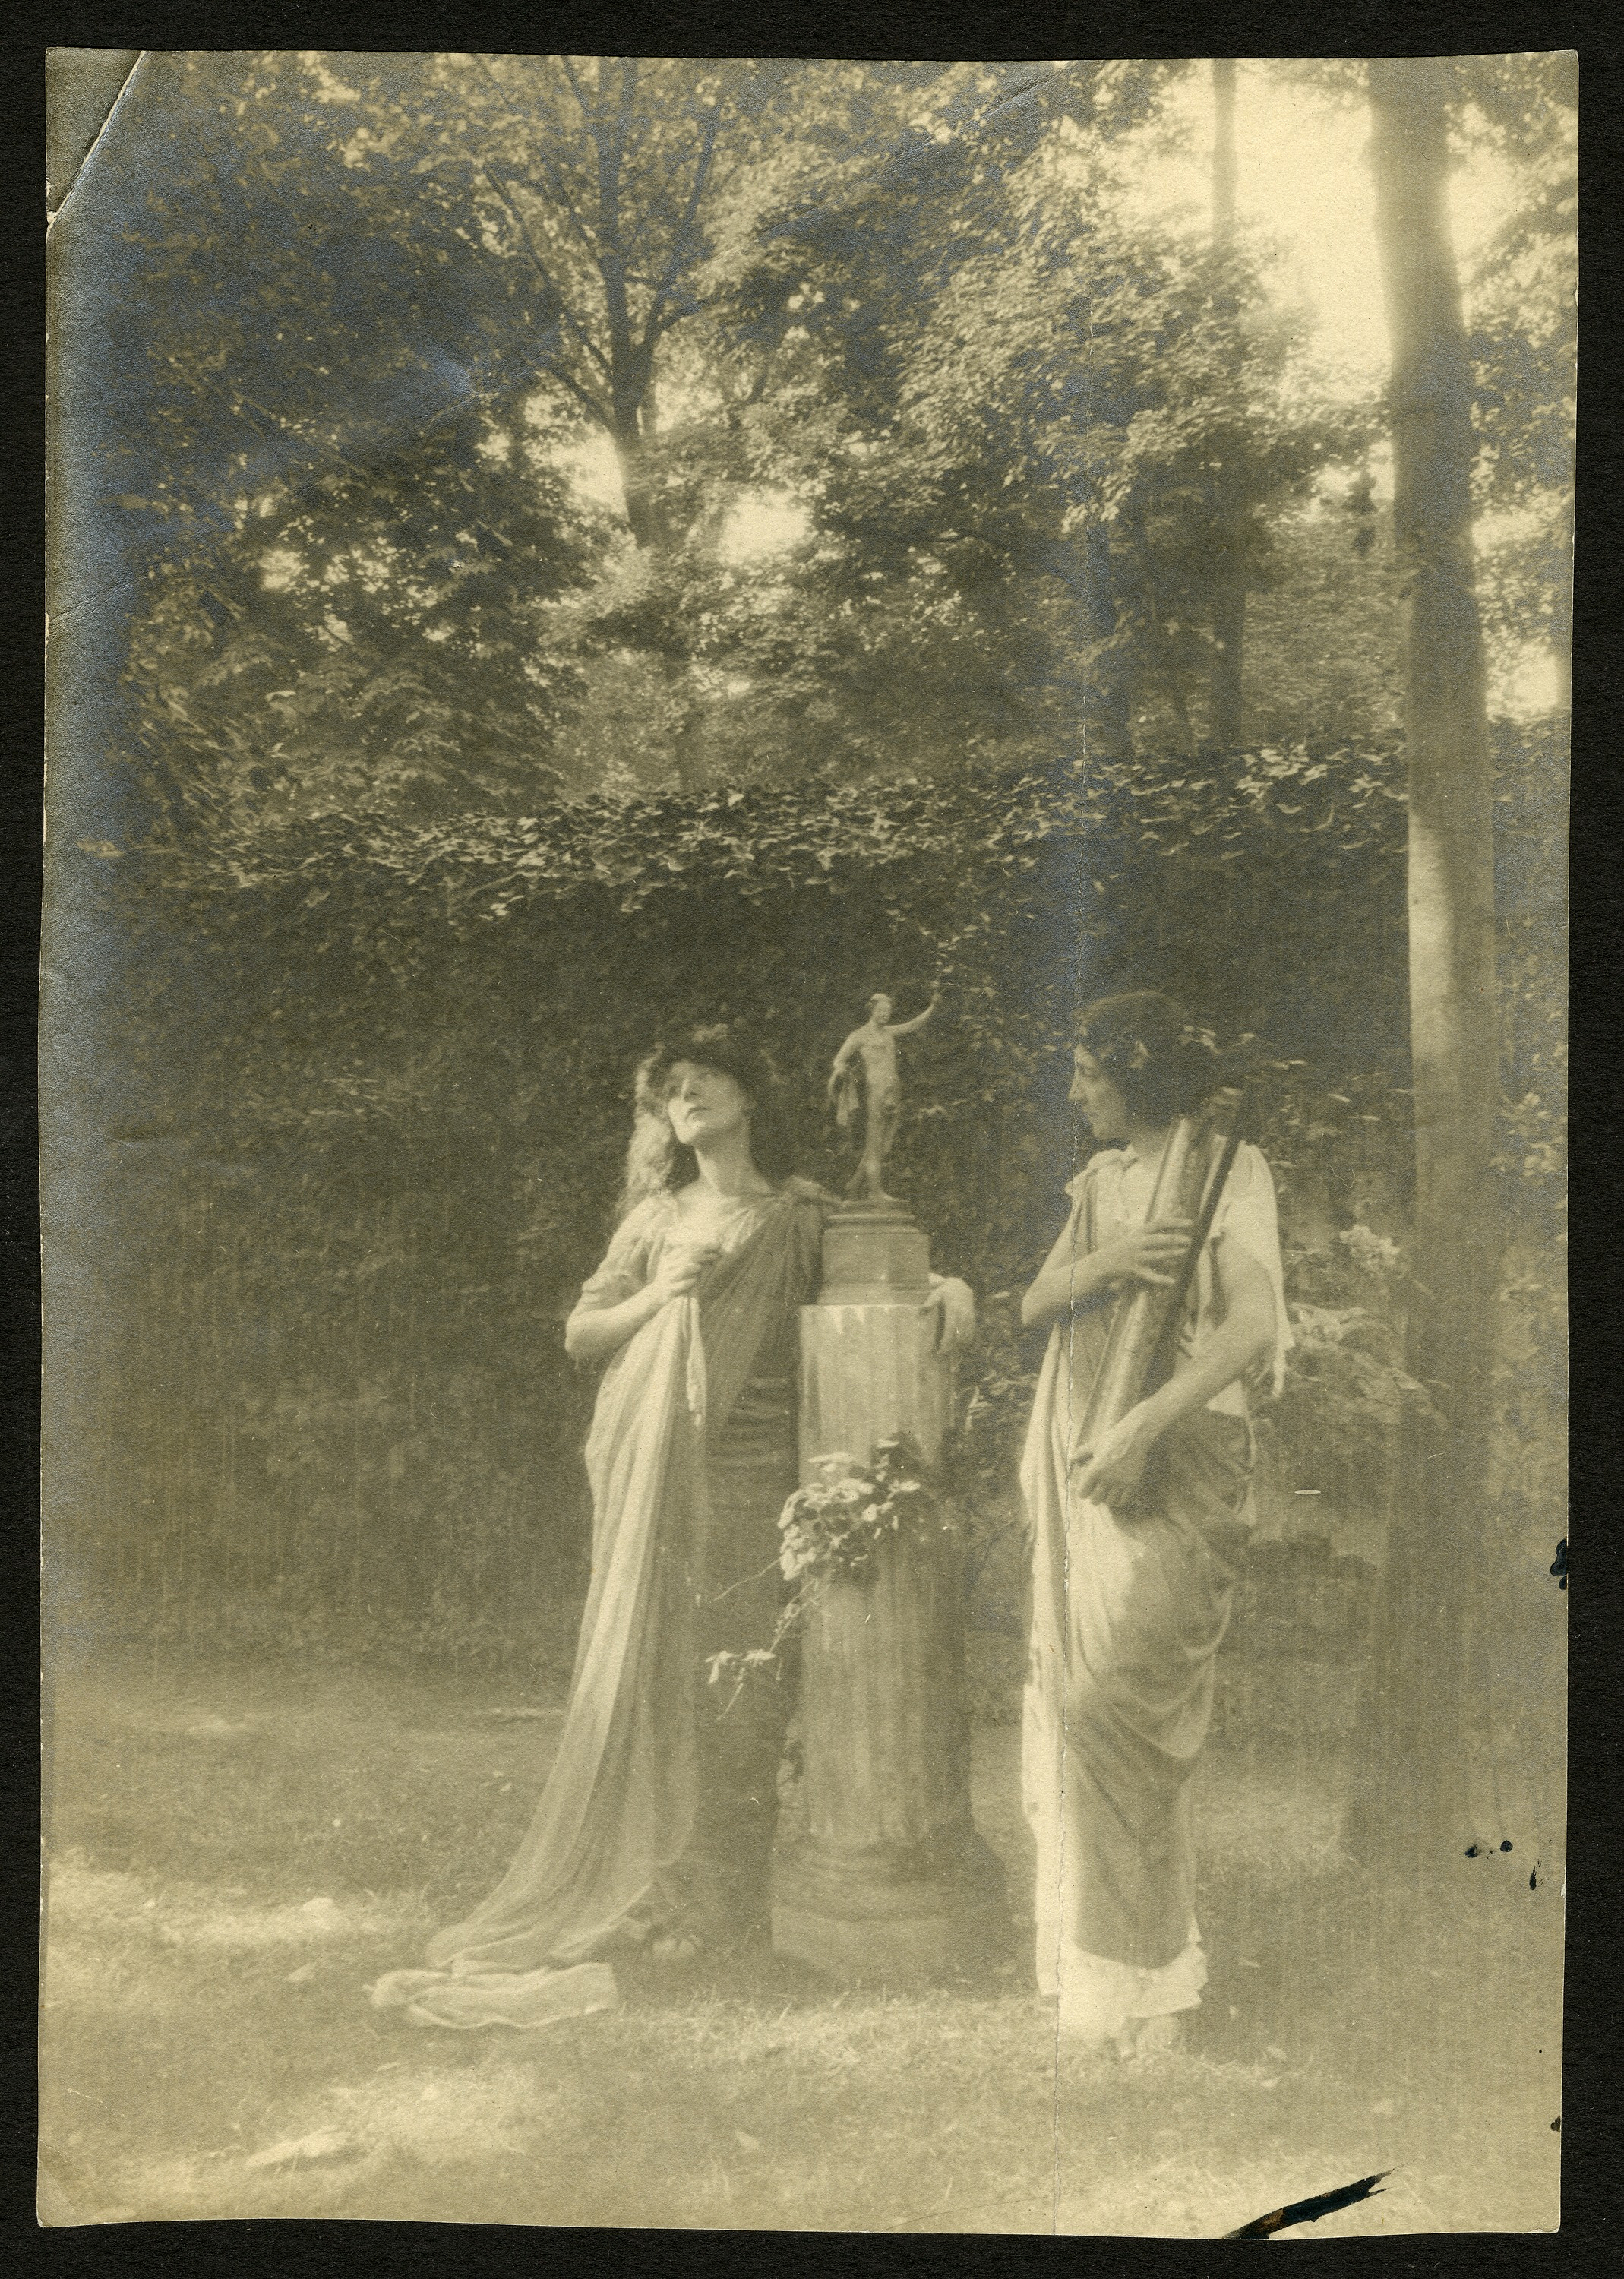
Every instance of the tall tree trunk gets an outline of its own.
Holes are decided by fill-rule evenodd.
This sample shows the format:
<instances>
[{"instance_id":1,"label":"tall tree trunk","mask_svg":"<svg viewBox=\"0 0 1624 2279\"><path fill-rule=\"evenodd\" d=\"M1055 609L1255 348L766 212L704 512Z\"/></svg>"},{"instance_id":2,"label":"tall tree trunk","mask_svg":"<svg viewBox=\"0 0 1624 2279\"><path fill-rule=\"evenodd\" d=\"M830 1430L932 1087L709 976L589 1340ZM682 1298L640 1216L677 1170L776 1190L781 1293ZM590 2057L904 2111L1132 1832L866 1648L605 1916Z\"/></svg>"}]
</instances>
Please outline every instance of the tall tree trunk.
<instances>
[{"instance_id":1,"label":"tall tree trunk","mask_svg":"<svg viewBox=\"0 0 1624 2279\"><path fill-rule=\"evenodd\" d=\"M613 436L627 523L636 547L640 550L659 548L669 542L669 533L655 487L641 426L634 410L629 418L617 420Z\"/></svg>"},{"instance_id":2,"label":"tall tree trunk","mask_svg":"<svg viewBox=\"0 0 1624 2279\"><path fill-rule=\"evenodd\" d=\"M596 106L587 111L587 130L596 152L596 258L603 290L609 385L608 423L617 454L629 528L639 549L660 545L665 534L651 484L646 441L648 426L647 403L653 377L652 339L640 338L632 318L629 292L629 262L623 235L623 175L626 150L634 127L639 63L636 58L597 58Z\"/></svg>"},{"instance_id":3,"label":"tall tree trunk","mask_svg":"<svg viewBox=\"0 0 1624 2279\"><path fill-rule=\"evenodd\" d=\"M1570 713L1572 673L1574 503L1571 489L1561 525L1563 553L1561 571L1553 598L1551 649L1557 685L1557 709L1565 715Z\"/></svg>"},{"instance_id":4,"label":"tall tree trunk","mask_svg":"<svg viewBox=\"0 0 1624 2279\"><path fill-rule=\"evenodd\" d=\"M1209 732L1213 741L1223 749L1237 749L1244 742L1243 680L1246 605L1244 518L1226 453L1226 464L1219 472L1215 498L1218 557L1212 605L1212 627L1214 647L1209 699ZM1235 240L1237 165L1235 136L1236 65L1234 59L1214 59L1212 64L1214 128L1213 159L1213 231L1214 246L1227 254ZM1220 307L1233 320L1237 312L1227 293Z\"/></svg>"},{"instance_id":5,"label":"tall tree trunk","mask_svg":"<svg viewBox=\"0 0 1624 2279\"><path fill-rule=\"evenodd\" d=\"M1494 1725L1484 1662L1493 1531L1488 1502L1497 1203L1493 1183L1498 1094L1491 798L1483 643L1475 593L1471 500L1471 378L1446 203L1449 161L1444 81L1436 58L1373 58L1368 66L1378 235L1390 339L1395 541L1406 583L1405 711L1409 772L1408 869L1410 1010L1416 1167L1412 1370L1430 1389L1444 1420L1442 1431L1417 1432L1406 1469L1378 1618L1376 1670L1363 1757L1367 1782L1350 1822L1349 1842L1401 1872L1501 1833L1490 1826L1482 1738Z\"/></svg>"}]
</instances>

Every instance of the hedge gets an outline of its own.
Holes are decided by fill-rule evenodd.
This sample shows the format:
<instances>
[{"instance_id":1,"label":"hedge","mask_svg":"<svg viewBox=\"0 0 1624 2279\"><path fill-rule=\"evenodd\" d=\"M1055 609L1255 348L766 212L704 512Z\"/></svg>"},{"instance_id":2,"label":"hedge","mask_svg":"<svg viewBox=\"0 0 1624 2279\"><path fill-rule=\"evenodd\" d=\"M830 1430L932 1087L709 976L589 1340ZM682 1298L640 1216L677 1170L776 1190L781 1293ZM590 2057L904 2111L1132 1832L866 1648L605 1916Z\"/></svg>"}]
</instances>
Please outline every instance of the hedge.
<instances>
[{"instance_id":1,"label":"hedge","mask_svg":"<svg viewBox=\"0 0 1624 2279\"><path fill-rule=\"evenodd\" d=\"M53 1579L63 1599L133 1630L532 1663L566 1658L582 1581L586 1520L578 1454L594 1384L563 1357L559 1324L605 1239L624 1150L631 1066L659 1023L702 1012L750 1016L768 1032L793 1090L806 1172L835 1183L849 1167L823 1096L831 1054L882 985L907 1017L939 976L943 1010L904 1050L908 1111L892 1183L916 1204L940 1266L967 1274L987 1301L1020 1286L1054 1231L1078 1141L1064 1101L1071 1023L1080 1001L1118 985L1167 986L1220 1029L1260 1039L1257 1112L1293 1235L1323 1299L1337 1230L1358 1222L1401 1238L1407 1187L1401 753L1302 746L1173 763L1064 761L1039 771L972 768L951 781L765 786L637 800L539 803L536 814L361 829L337 814L294 833L164 838L87 868L79 913L111 951L88 1066L65 1089L105 1137L71 1155L60 1287L82 1357L57 1401ZM1509 1116L1505 1180L1535 1259L1549 1256L1558 1158L1524 1172L1559 1115L1551 887L1559 758L1549 740L1525 735L1501 748ZM1030 1360L994 1308L982 1374L1017 1391ZM1539 1265L1523 1309L1548 1349L1550 1273ZM1323 1460L1307 1432L1283 1460L1295 1477Z\"/></svg>"}]
</instances>

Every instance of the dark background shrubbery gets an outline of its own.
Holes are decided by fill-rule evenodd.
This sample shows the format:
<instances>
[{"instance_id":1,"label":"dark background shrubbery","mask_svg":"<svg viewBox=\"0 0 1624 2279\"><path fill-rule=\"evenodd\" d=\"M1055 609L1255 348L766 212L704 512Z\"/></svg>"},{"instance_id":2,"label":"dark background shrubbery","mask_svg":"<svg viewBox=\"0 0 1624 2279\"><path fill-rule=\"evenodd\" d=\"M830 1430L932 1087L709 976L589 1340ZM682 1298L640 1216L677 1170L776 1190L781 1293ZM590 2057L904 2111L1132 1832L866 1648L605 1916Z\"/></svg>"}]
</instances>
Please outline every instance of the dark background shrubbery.
<instances>
[{"instance_id":1,"label":"dark background shrubbery","mask_svg":"<svg viewBox=\"0 0 1624 2279\"><path fill-rule=\"evenodd\" d=\"M1302 747L1192 759L1092 762L855 787L830 779L652 799L561 802L536 815L365 833L333 819L257 845L251 871L192 836L96 864L102 938L118 947L82 1062L62 1072L57 1288L75 1294L74 1366L57 1370L52 1591L69 1625L265 1647L419 1655L530 1671L566 1663L586 1573L586 1509L579 1454L595 1380L563 1358L561 1322L608 1236L626 1136L631 1065L661 1021L706 1011L750 1015L767 1031L794 1094L805 1172L835 1184L849 1168L823 1097L830 1055L881 985L908 1017L939 974L943 1010L906 1048L907 1109L892 1182L918 1209L939 1267L966 1274L987 1306L966 1482L990 1533L1006 1520L1031 1350L1000 1296L1022 1287L1058 1224L1079 1142L1065 1102L1071 1019L1085 997L1123 984L1168 987L1222 1031L1259 1038L1254 1116L1282 1191L1294 1299L1319 1311L1273 1425L1266 1488L1283 1511L1349 1521L1378 1499L1395 1390L1408 1170L1401 753ZM1500 756L1508 1254L1506 1495L1538 1503L1527 1468L1554 1460L1559 1001L1554 828L1562 759L1547 734L1504 735ZM1398 1269L1373 1271L1336 1238L1358 1224L1399 1244ZM96 1155L71 1148L74 1122L110 1136Z\"/></svg>"}]
</instances>

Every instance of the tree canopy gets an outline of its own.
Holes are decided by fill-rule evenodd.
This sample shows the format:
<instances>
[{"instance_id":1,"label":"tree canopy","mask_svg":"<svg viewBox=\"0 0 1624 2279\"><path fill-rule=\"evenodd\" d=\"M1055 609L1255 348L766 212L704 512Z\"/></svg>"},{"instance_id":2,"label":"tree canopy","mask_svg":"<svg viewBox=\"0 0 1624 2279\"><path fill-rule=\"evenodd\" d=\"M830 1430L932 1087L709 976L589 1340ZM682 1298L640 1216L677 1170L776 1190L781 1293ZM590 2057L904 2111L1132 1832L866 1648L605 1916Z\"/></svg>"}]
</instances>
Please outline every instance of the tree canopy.
<instances>
[{"instance_id":1,"label":"tree canopy","mask_svg":"<svg viewBox=\"0 0 1624 2279\"><path fill-rule=\"evenodd\" d=\"M1137 220L1121 194L1126 150L1170 83L1159 65L867 65L284 54L151 57L147 116L188 123L157 152L127 255L133 347L148 361L149 417L111 439L119 495L152 539L132 647L133 719L157 805L263 834L301 815L526 810L543 787L639 789L831 767L851 777L1084 749L1193 748L1206 738L1215 541L1235 528L1259 595L1306 574L1357 629L1383 622L1383 569L1314 487L1322 469L1364 464L1375 411L1317 392L1262 251ZM1321 641L1298 678L1269 676L1270 733L1382 734L1392 723L1360 641ZM779 518L774 546L749 537L763 510Z\"/></svg>"},{"instance_id":2,"label":"tree canopy","mask_svg":"<svg viewBox=\"0 0 1624 2279\"><path fill-rule=\"evenodd\" d=\"M1124 978L1173 987L1267 1038L1266 1141L1303 1234L1290 1270L1320 1391L1293 1426L1306 1462L1327 1416L1390 1425L1330 1220L1402 1233L1413 1139L1403 963L1405 585L1382 515L1393 404L1317 374L1273 249L1247 230L1145 215L1130 193L1148 133L1176 140L1180 67L207 53L146 56L121 113L143 151L92 279L103 332L94 421L134 597L117 643L128 702L112 743L141 785L130 831L66 856L100 875L74 915L116 948L106 989L125 1217L144 1229L115 1262L128 1415L115 1435L130 1477L83 1500L150 1580L145 1477L161 1478L189 1576L230 1576L262 1508L294 1532L305 1580L344 1569L361 1604L402 1588L424 1627L473 1637L492 1571L535 1580L534 1478L565 1508L579 1392L555 1349L553 1310L593 1256L624 1136L626 1071L654 1020L715 1001L772 1017L817 1160L827 1040L875 986L946 987L901 1162L944 1252L995 1298L1047 1239L1065 1146L1064 1049L1077 992ZM1572 105L1558 58L1469 59L1444 75L1452 142L1493 149L1511 186L1505 226L1467 283L1467 456L1490 641L1561 639L1570 471ZM1560 1056L1549 878L1559 738L1501 738L1494 792L1507 1093L1482 1188L1531 1230L1489 1314L1551 1352ZM1214 748L1214 628L1239 565L1251 748ZM205 1357L218 1320L241 1337L229 1370ZM443 1421L418 1416L418 1373L433 1374ZM1546 1394L1522 1367L1531 1448Z\"/></svg>"}]
</instances>

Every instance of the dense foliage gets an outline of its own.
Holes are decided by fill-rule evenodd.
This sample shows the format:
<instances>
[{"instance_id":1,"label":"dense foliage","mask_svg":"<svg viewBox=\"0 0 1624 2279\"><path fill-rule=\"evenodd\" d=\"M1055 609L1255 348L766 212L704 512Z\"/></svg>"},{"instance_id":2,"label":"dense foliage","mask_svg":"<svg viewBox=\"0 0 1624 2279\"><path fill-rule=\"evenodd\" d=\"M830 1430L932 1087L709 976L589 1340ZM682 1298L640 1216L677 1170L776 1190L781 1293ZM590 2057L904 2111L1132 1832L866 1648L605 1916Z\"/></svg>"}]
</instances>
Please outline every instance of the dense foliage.
<instances>
[{"instance_id":1,"label":"dense foliage","mask_svg":"<svg viewBox=\"0 0 1624 2279\"><path fill-rule=\"evenodd\" d=\"M1519 193L1471 280L1472 349L1476 380L1477 474L1483 545L1481 588L1491 631L1548 643L1565 682L1571 645L1573 599L1573 498L1577 332L1577 57L1572 53L1464 59L1463 110L1477 138L1498 150L1513 169Z\"/></svg>"},{"instance_id":2,"label":"dense foliage","mask_svg":"<svg viewBox=\"0 0 1624 2279\"><path fill-rule=\"evenodd\" d=\"M1266 248L1217 245L1195 224L1138 223L1123 194L1139 134L1181 80L1177 65L875 65L271 53L149 55L134 98L150 140L107 312L120 362L145 377L107 400L103 472L148 559L131 656L131 733L147 756L147 799L247 814L451 812L468 803L526 812L546 786L724 782L829 765L849 776L1038 756L1083 734L1092 749L1189 747L1205 735L1217 559L1236 541L1253 600L1248 694L1260 739L1390 732L1396 600L1375 538L1368 467L1380 409L1315 374ZM1485 614L1496 640L1565 644L1571 610L1574 112L1569 58L1508 56L1452 65L1458 133L1505 164L1515 195L1471 282ZM1350 472L1352 518L1313 484L1333 467ZM780 518L776 544L751 549L744 530L763 503ZM1318 96L1358 73L1314 65Z\"/></svg>"},{"instance_id":3,"label":"dense foliage","mask_svg":"<svg viewBox=\"0 0 1624 2279\"><path fill-rule=\"evenodd\" d=\"M1010 1326L1008 1303L1051 1237L1079 1143L1064 1103L1070 1018L1081 996L1127 980L1174 987L1226 1032L1258 1034L1257 1116L1286 1206L1305 1344L1279 1423L1285 1486L1363 1493L1401 1388L1390 1341L1402 1293L1337 1236L1402 1241L1409 1152L1405 1097L1401 771L1392 749L1260 749L1205 773L1176 762L1106 762L858 787L826 779L678 798L561 802L531 820L499 815L346 835L337 823L285 831L252 874L205 845L85 863L134 948L107 1015L117 1033L116 1149L91 1218L125 1230L118 1255L88 1259L105 1297L78 1423L75 1556L134 1607L283 1640L326 1635L495 1659L566 1650L586 1538L578 1456L594 1380L563 1358L561 1321L606 1238L628 1131L630 1067L658 1021L718 1008L762 1022L792 1086L805 1170L833 1183L849 1168L823 1098L829 1058L873 986L892 988L905 1017L939 975L943 1012L906 1050L909 1111L893 1162L944 1269L969 1276L988 1316L965 1390L977 1395L960 1485L996 1532L1034 1353ZM1550 1367L1551 1264L1560 1071L1548 911L1507 930L1512 1096L1505 1182L1528 1233L1528 1286L1508 1301L1525 1343ZM1547 852L1552 750L1513 742L1503 756L1508 887L1527 839ZM1516 1397L1550 1402L1522 1369Z\"/></svg>"},{"instance_id":4,"label":"dense foliage","mask_svg":"<svg viewBox=\"0 0 1624 2279\"><path fill-rule=\"evenodd\" d=\"M95 496L119 602L85 671L124 674L106 728L118 834L62 848L56 958L80 994L54 1075L57 1261L75 1357L57 1371L58 1591L111 1594L134 1620L501 1660L567 1653L586 1540L578 1453L593 1381L562 1356L560 1322L605 1238L625 1140L631 1063L664 1017L748 1012L770 1035L794 1097L807 1173L845 1175L823 1086L831 1051L881 984L906 1017L939 980L942 1015L908 1045L896 1181L984 1305L958 1462L975 1558L1000 1535L1034 1356L1010 1301L1050 1238L1080 1143L1063 1101L1076 1003L1115 984L1164 986L1259 1047L1254 1116L1283 1192L1300 1345L1268 1452L1280 1494L1379 1502L1394 1418L1425 1404L1401 1369L1409 1168L1398 583L1374 495L1379 406L1327 392L1264 246L1135 219L1124 182L1183 66L148 52L119 110L142 162L88 180L54 234L102 229L65 310L79 491ZM1569 458L1571 102L1559 58L1452 65L1459 127L1506 158L1516 196L1472 290L1490 634L1562 640ZM1550 728L1501 738L1498 884L1505 1065L1503 1508L1532 1529L1549 1508L1559 1372L1561 752ZM1237 536L1249 595L1249 750L1216 752L1206 739L1216 556Z\"/></svg>"},{"instance_id":5,"label":"dense foliage","mask_svg":"<svg viewBox=\"0 0 1624 2279\"><path fill-rule=\"evenodd\" d=\"M1122 141L1152 110L1167 73L1157 65L881 65L279 56L149 57L138 96L154 133L144 208L123 234L120 348L148 381L106 418L107 481L152 552L130 655L131 724L149 804L230 819L529 810L549 787L703 783L831 767L849 777L1042 756L1078 734L1095 750L1200 739L1218 524L1239 533L1249 582L1267 587L1294 558L1275 546L1326 462L1362 460L1375 407L1325 400L1257 251L1215 249L1199 226L1135 224L1123 206ZM763 506L781 518L778 543L753 550L747 528ZM1348 533L1342 582L1380 587ZM1365 735L1390 725L1355 702L1337 731ZM1302 689L1284 735L1322 726Z\"/></svg>"}]
</instances>

